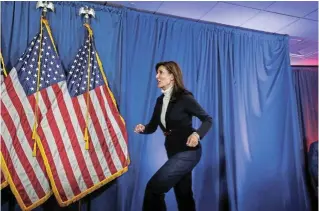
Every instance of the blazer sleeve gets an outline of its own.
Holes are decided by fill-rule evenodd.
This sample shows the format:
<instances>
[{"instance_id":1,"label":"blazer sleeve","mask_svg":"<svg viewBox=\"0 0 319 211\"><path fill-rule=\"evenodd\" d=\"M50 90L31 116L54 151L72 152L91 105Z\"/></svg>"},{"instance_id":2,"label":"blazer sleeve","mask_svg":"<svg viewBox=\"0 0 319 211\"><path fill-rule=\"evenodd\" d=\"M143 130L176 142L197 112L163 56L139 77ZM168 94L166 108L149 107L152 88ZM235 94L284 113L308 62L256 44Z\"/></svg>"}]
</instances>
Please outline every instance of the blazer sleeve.
<instances>
[{"instance_id":1,"label":"blazer sleeve","mask_svg":"<svg viewBox=\"0 0 319 211\"><path fill-rule=\"evenodd\" d=\"M209 115L207 113L195 99L192 95L188 94L189 95L185 95L185 106L186 112L187 112L193 116L195 116L200 119L202 123L198 129L196 131L200 137L200 139L202 139L210 129L212 125L212 117Z\"/></svg>"},{"instance_id":2,"label":"blazer sleeve","mask_svg":"<svg viewBox=\"0 0 319 211\"><path fill-rule=\"evenodd\" d=\"M151 134L155 132L156 131L159 124L159 98L158 98L154 107L153 113L151 118L148 124L144 126L146 127L145 128L144 132L141 132L141 134Z\"/></svg>"}]
</instances>

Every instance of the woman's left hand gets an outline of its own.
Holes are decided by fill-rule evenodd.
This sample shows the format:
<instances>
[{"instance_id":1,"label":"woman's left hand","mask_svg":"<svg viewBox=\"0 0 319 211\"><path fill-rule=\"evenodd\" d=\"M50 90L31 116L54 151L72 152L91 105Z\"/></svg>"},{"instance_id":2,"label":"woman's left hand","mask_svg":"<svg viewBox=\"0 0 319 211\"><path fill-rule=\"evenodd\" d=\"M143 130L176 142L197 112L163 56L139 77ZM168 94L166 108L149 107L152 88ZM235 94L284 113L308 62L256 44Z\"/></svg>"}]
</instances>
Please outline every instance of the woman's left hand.
<instances>
[{"instance_id":1,"label":"woman's left hand","mask_svg":"<svg viewBox=\"0 0 319 211\"><path fill-rule=\"evenodd\" d=\"M197 135L195 134L191 134L188 138L186 145L190 147L196 147L198 145L199 141L199 139Z\"/></svg>"}]
</instances>

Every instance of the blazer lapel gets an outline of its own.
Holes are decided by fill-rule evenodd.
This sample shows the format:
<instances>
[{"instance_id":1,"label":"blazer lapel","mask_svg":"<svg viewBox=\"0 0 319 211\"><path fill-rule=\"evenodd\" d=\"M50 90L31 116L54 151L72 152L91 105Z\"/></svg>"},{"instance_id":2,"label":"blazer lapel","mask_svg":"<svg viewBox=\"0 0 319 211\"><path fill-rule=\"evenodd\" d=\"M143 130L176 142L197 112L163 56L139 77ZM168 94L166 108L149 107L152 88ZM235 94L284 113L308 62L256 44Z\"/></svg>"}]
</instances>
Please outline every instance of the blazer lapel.
<instances>
[{"instance_id":1,"label":"blazer lapel","mask_svg":"<svg viewBox=\"0 0 319 211\"><path fill-rule=\"evenodd\" d=\"M175 96L172 96L168 104L168 105L165 116L166 128L170 128L168 127L169 121L169 116L172 109L176 101L176 100Z\"/></svg>"},{"instance_id":2,"label":"blazer lapel","mask_svg":"<svg viewBox=\"0 0 319 211\"><path fill-rule=\"evenodd\" d=\"M165 128L161 121L160 117L162 112L163 100L164 95L162 94L160 97L159 101L158 102L159 119L159 125L162 130L165 131Z\"/></svg>"}]
</instances>

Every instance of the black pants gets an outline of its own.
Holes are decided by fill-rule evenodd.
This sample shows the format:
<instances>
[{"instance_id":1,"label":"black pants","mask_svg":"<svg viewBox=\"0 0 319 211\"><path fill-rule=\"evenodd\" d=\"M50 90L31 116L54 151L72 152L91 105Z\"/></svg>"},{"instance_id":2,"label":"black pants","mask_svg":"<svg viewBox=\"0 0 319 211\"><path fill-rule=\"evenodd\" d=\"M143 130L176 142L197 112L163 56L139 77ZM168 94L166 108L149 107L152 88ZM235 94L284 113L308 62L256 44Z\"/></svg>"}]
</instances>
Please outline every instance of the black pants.
<instances>
[{"instance_id":1,"label":"black pants","mask_svg":"<svg viewBox=\"0 0 319 211\"><path fill-rule=\"evenodd\" d=\"M193 169L199 161L201 156L201 148L196 149L196 150L180 152L174 155L169 157L168 161L155 173L148 183L145 191L143 207L143 211L166 211L166 206L164 198L166 193L173 187L174 189L179 211L195 211L196 209L195 202L193 197L192 186L192 171Z\"/></svg>"}]
</instances>

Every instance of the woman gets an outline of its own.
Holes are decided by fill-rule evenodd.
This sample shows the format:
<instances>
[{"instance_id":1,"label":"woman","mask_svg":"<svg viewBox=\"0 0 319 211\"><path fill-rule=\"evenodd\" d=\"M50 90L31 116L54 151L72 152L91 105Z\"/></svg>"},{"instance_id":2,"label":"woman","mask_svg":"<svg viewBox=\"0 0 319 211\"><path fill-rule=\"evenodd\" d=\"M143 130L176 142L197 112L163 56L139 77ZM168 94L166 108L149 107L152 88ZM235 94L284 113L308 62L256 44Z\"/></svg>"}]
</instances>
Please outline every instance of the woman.
<instances>
[{"instance_id":1,"label":"woman","mask_svg":"<svg viewBox=\"0 0 319 211\"><path fill-rule=\"evenodd\" d=\"M151 120L147 125L138 124L135 128L135 133L146 134L150 134L156 131L158 124L166 137L165 142L165 146L168 156L168 160L154 175L149 181L146 188L143 205L143 211L167 210L164 199L166 193L173 187L177 201L179 211L195 211L195 204L192 189L192 170L200 160L201 154L201 146L199 142L205 135L211 127L212 123L212 119L197 102L191 93L185 89L182 76L182 72L177 63L171 61L166 62L161 62L156 65L156 77L159 89L162 89L162 95L158 97ZM192 126L192 116L198 117L202 122L201 126L196 131Z\"/></svg>"}]
</instances>

